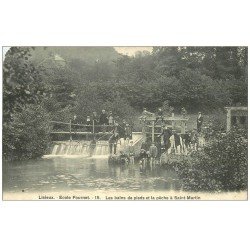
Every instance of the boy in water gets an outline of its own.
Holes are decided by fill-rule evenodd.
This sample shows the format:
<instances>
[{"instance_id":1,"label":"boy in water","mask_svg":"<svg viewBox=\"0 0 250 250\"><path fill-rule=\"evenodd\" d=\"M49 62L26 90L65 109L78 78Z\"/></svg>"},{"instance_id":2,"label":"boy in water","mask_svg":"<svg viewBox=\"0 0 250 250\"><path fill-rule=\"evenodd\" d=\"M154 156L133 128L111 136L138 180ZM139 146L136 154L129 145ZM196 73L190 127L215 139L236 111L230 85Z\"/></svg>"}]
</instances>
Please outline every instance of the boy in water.
<instances>
[{"instance_id":1,"label":"boy in water","mask_svg":"<svg viewBox=\"0 0 250 250\"><path fill-rule=\"evenodd\" d=\"M129 154L130 164L132 164L133 166L134 162L135 150L133 143L133 141L130 141L130 144L128 148Z\"/></svg>"},{"instance_id":2,"label":"boy in water","mask_svg":"<svg viewBox=\"0 0 250 250\"><path fill-rule=\"evenodd\" d=\"M96 146L96 141L95 136L92 141L90 143L90 147L89 151L90 153L90 157L92 157L94 153Z\"/></svg>"},{"instance_id":3,"label":"boy in water","mask_svg":"<svg viewBox=\"0 0 250 250\"><path fill-rule=\"evenodd\" d=\"M119 155L120 163L123 165L127 165L129 161L129 159L128 155L123 152L125 151L120 151L120 157Z\"/></svg>"},{"instance_id":4,"label":"boy in water","mask_svg":"<svg viewBox=\"0 0 250 250\"><path fill-rule=\"evenodd\" d=\"M153 142L149 149L150 162L151 166L154 165L155 167L155 161L158 154L158 150L154 143Z\"/></svg>"}]
</instances>

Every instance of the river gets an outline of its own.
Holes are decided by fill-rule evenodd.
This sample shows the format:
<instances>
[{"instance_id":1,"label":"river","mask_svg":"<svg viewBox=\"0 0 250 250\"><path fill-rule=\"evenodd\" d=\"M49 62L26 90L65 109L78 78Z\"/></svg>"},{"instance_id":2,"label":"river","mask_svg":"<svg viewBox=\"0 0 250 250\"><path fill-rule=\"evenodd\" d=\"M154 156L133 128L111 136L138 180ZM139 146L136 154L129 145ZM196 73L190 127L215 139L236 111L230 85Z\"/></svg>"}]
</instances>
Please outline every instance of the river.
<instances>
[{"instance_id":1,"label":"river","mask_svg":"<svg viewBox=\"0 0 250 250\"><path fill-rule=\"evenodd\" d=\"M152 169L149 167L142 171L141 170L139 164L124 166L109 166L107 158L100 157L88 158L74 156L70 157L52 157L33 160L15 162L7 163L3 163L3 192L18 193L62 191L100 190L150 191L179 190L181 186L176 174L173 170L169 170L163 169L158 166Z\"/></svg>"}]
</instances>

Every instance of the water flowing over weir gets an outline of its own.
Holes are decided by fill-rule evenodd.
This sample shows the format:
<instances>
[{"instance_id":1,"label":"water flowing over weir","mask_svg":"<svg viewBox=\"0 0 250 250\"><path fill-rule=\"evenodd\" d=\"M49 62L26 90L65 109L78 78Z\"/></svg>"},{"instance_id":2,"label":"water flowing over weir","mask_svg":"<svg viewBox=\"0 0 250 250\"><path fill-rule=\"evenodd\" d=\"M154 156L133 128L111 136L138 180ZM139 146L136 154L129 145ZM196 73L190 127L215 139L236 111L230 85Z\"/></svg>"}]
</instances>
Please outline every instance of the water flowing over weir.
<instances>
[{"instance_id":1,"label":"water flowing over weir","mask_svg":"<svg viewBox=\"0 0 250 250\"><path fill-rule=\"evenodd\" d=\"M50 156L55 155L57 156L62 155L66 156L75 155L89 156L90 154L91 146L89 141L63 141L61 142L57 142L52 148ZM93 153L94 156L105 156L109 154L109 150L108 143L107 141L98 141L94 150Z\"/></svg>"},{"instance_id":2,"label":"water flowing over weir","mask_svg":"<svg viewBox=\"0 0 250 250\"><path fill-rule=\"evenodd\" d=\"M96 146L94 147L94 151L90 141L86 141L82 140L84 141L60 141L54 142L49 155L50 157L57 156L82 156L87 157L91 155L93 156L101 156L105 157L109 155L109 145L107 140L100 140L96 142ZM142 136L141 133L136 133L136 132L132 134L133 143L137 152L139 152L142 140ZM126 146L123 141L121 145L120 140L117 145L117 152L118 154L120 150L126 151ZM93 150L93 151L92 155L90 150Z\"/></svg>"}]
</instances>

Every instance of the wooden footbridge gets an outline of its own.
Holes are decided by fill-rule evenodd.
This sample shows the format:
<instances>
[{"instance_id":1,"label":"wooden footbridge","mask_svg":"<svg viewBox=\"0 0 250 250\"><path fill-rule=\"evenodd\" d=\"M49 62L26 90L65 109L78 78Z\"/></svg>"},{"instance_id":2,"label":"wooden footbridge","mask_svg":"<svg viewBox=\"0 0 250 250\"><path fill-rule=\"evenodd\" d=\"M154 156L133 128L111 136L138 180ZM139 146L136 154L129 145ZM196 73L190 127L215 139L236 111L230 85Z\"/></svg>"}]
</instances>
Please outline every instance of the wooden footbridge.
<instances>
[{"instance_id":1,"label":"wooden footbridge","mask_svg":"<svg viewBox=\"0 0 250 250\"><path fill-rule=\"evenodd\" d=\"M50 121L50 133L53 138L57 140L63 137L68 140L73 140L77 137L81 137L85 139L90 140L94 138L102 138L102 140L107 140L112 134L115 128L116 130L118 126L112 125L101 125L97 124L93 120L90 125L84 124L74 123L71 119L69 122L55 121ZM142 135L144 139L149 138L154 142L156 136L160 135L165 127L168 127L180 134L185 134L187 127L187 122L189 118L181 116L175 116L173 112L171 116L160 116L160 117L156 115L144 116L139 117L142 129Z\"/></svg>"},{"instance_id":2,"label":"wooden footbridge","mask_svg":"<svg viewBox=\"0 0 250 250\"><path fill-rule=\"evenodd\" d=\"M62 137L63 137L69 140L73 140L75 136L82 137L83 137L87 139L93 139L95 135L95 137L102 137L106 139L105 137L111 136L114 126L108 125L101 125L95 124L94 120L91 125L75 123L70 120L69 122L55 121L51 121L50 124L50 133L53 138Z\"/></svg>"},{"instance_id":3,"label":"wooden footbridge","mask_svg":"<svg viewBox=\"0 0 250 250\"><path fill-rule=\"evenodd\" d=\"M69 141L70 145L74 142L88 141L90 142L94 139L98 142L97 147L102 145L106 147L108 146L108 141L114 130L117 130L119 134L119 129L118 124L114 125L101 125L97 124L93 121L89 124L81 124L70 121L69 122L55 121L50 121L50 133L53 141L57 144L61 142ZM132 132L132 139L138 156L143 143L145 143L144 146L149 147L151 143L155 142L160 151L162 142L159 136L163 131L163 129L167 127L172 129L175 133L182 134L186 134L187 124L188 118L181 116L178 117L173 114L170 116L155 116L157 115L143 116L139 117L141 125L141 132ZM121 144L121 140L119 143Z\"/></svg>"},{"instance_id":4,"label":"wooden footbridge","mask_svg":"<svg viewBox=\"0 0 250 250\"><path fill-rule=\"evenodd\" d=\"M189 119L188 117L179 116L175 116L175 115L173 112L171 116L157 116L153 114L154 115L146 116L142 116L139 118L141 122L142 126L142 132L145 138L151 137L151 141L154 142L156 136L161 134L163 130L163 129L167 127L172 129L174 131L179 134L185 134L187 130L187 123Z\"/></svg>"}]
</instances>

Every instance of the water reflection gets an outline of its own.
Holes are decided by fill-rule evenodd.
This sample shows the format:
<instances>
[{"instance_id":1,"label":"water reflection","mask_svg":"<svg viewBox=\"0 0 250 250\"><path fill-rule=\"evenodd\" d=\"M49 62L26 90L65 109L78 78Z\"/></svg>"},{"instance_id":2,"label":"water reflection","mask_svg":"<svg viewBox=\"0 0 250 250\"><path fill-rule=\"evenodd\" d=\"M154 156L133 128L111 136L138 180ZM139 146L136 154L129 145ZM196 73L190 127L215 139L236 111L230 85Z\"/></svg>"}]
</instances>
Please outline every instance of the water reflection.
<instances>
[{"instance_id":1,"label":"water reflection","mask_svg":"<svg viewBox=\"0 0 250 250\"><path fill-rule=\"evenodd\" d=\"M109 166L107 158L105 159L93 158L69 158L57 157L55 158L34 160L3 164L3 187L4 191L16 192L39 191L53 191L94 189L99 190L170 190L178 190L181 188L181 184L174 170L169 170L163 169L158 166L152 168L148 165L143 169L141 169L139 164L133 165L115 165Z\"/></svg>"}]
</instances>

